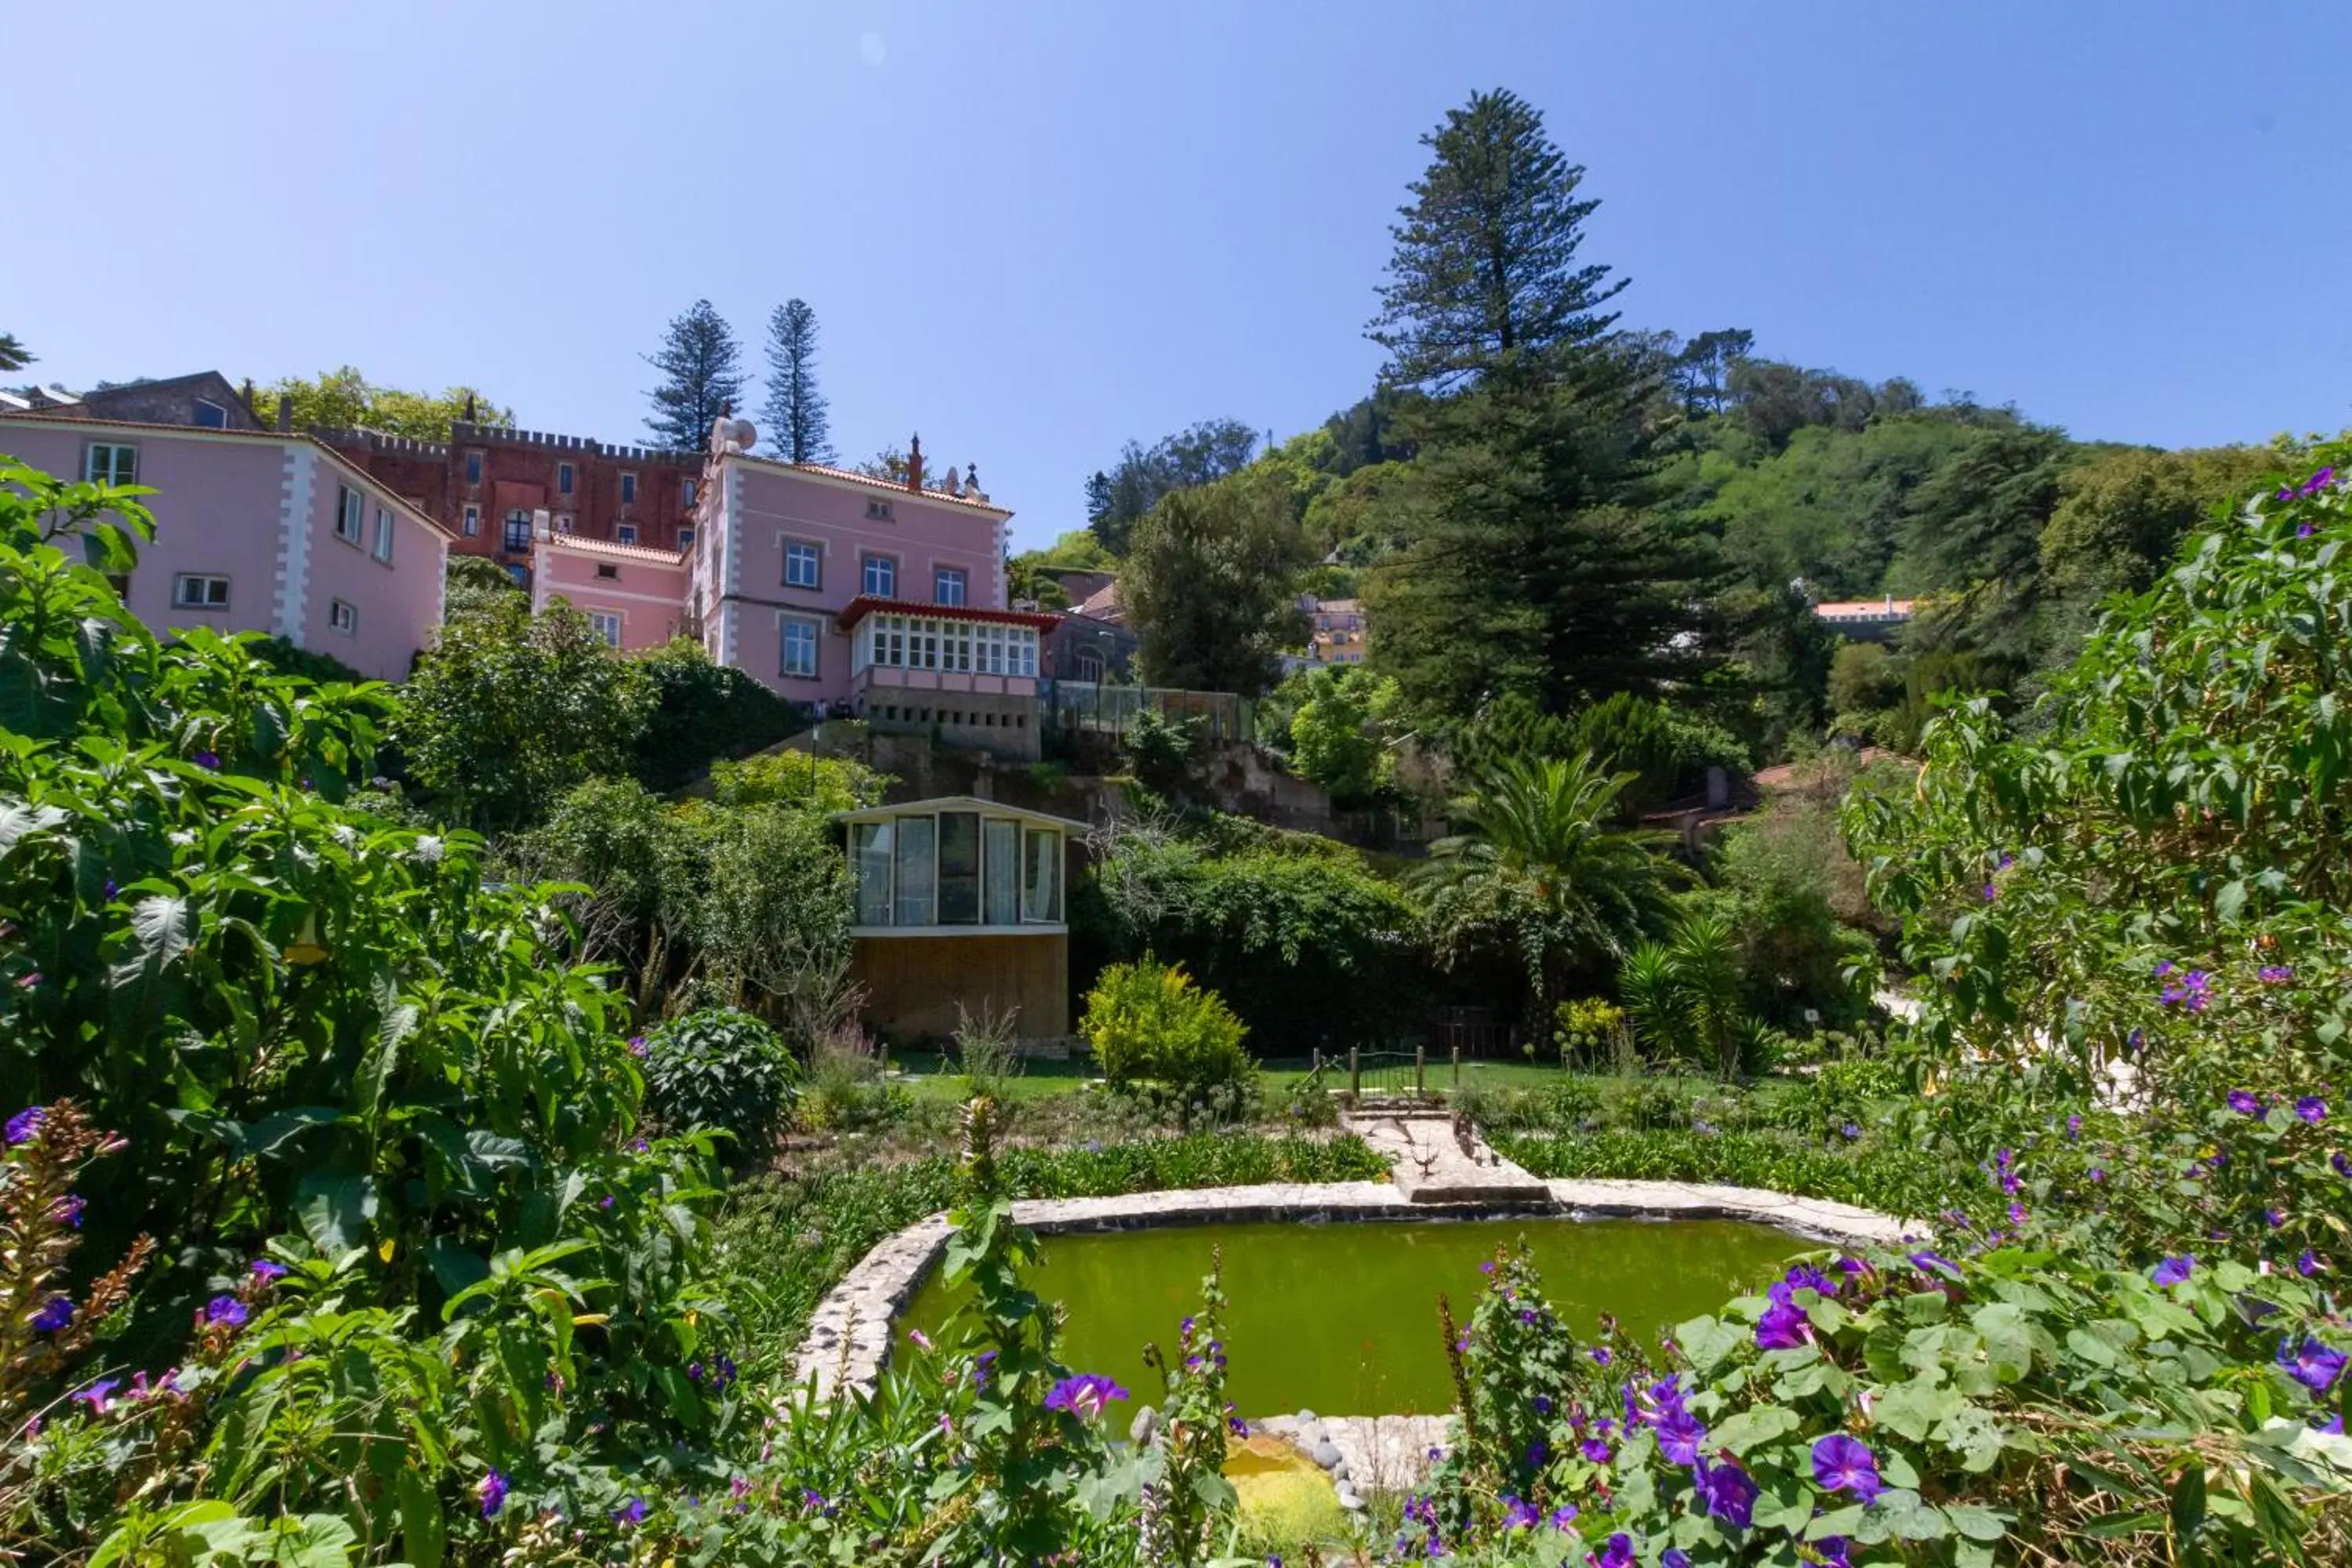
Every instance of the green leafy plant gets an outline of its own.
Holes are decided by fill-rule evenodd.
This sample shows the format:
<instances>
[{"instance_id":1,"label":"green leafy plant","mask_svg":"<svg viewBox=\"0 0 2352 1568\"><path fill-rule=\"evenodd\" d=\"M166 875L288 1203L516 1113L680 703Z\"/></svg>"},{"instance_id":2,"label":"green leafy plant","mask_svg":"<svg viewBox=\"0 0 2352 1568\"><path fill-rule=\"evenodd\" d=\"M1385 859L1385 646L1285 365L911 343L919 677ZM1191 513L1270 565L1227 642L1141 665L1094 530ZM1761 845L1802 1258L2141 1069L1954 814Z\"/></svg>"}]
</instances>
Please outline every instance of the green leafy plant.
<instances>
[{"instance_id":1,"label":"green leafy plant","mask_svg":"<svg viewBox=\"0 0 2352 1568\"><path fill-rule=\"evenodd\" d=\"M1138 963L1107 965L1087 995L1080 1030L1089 1042L1108 1081L1117 1088L1150 1084L1182 1096L1249 1083L1257 1069L1241 1044L1247 1029L1214 994L1198 989L1181 967L1163 965L1147 959Z\"/></svg>"},{"instance_id":2,"label":"green leafy plant","mask_svg":"<svg viewBox=\"0 0 2352 1568\"><path fill-rule=\"evenodd\" d=\"M660 1026L643 1037L649 1111L662 1126L680 1131L707 1126L732 1134L739 1157L757 1157L792 1108L799 1076L798 1066L782 1039L759 1018L737 1009L720 1008L689 1013Z\"/></svg>"}]
</instances>

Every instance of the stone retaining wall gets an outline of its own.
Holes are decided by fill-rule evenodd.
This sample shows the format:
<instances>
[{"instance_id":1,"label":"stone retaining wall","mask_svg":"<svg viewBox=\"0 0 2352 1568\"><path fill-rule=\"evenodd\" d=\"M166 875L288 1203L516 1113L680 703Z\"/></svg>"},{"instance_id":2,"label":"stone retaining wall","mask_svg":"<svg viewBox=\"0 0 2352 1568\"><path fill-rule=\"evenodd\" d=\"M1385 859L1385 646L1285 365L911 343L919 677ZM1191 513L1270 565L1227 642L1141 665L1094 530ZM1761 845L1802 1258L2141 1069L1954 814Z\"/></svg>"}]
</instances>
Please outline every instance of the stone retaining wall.
<instances>
[{"instance_id":1,"label":"stone retaining wall","mask_svg":"<svg viewBox=\"0 0 2352 1568\"><path fill-rule=\"evenodd\" d=\"M1044 1236L1187 1224L1475 1219L1496 1215L1490 1206L1412 1204L1391 1184L1359 1182L1318 1184L1278 1184L1082 1198L1025 1200L1013 1204L1014 1220ZM820 1302L797 1356L795 1376L814 1381L820 1397L844 1385L869 1391L887 1362L894 1320L937 1264L950 1231L944 1215L936 1215L901 1231L875 1247ZM1547 1183L1553 1215L1675 1218L1730 1218L1769 1225L1831 1244L1888 1245L1907 1234L1905 1221L1852 1205L1753 1189L1681 1183L1604 1180L1553 1180ZM1522 1217L1532 1211L1522 1206L1500 1212Z\"/></svg>"}]
</instances>

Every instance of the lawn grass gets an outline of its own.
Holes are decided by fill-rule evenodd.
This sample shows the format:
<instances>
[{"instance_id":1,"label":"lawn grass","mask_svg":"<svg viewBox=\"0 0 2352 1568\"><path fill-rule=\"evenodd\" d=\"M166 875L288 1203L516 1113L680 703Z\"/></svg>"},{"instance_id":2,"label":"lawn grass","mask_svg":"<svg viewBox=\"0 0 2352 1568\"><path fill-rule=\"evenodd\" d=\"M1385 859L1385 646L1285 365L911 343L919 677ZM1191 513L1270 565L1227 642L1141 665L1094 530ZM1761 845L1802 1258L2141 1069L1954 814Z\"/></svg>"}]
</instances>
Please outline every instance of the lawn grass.
<instances>
[{"instance_id":1,"label":"lawn grass","mask_svg":"<svg viewBox=\"0 0 2352 1568\"><path fill-rule=\"evenodd\" d=\"M1032 1100L1077 1092L1085 1083L1098 1077L1089 1058L1073 1058L1066 1059L1027 1058L1003 1090L1006 1099ZM1479 1058L1461 1064L1461 1086L1488 1091L1543 1089L1573 1075L1556 1063ZM938 1052L908 1050L891 1053L890 1068L905 1076L899 1079L917 1099L961 1100L965 1086L951 1057ZM1274 1058L1260 1063L1264 1087L1269 1096L1284 1096L1312 1071L1308 1058ZM1702 1092L1716 1087L1712 1079L1649 1075L1639 1081L1667 1085L1682 1092ZM1426 1080L1431 1089L1445 1091L1454 1086L1451 1062L1433 1057L1426 1068ZM1346 1089L1345 1059L1326 1060L1325 1085L1335 1091ZM1617 1080L1608 1075L1584 1075L1604 1084ZM1754 1088L1769 1092L1769 1080Z\"/></svg>"}]
</instances>

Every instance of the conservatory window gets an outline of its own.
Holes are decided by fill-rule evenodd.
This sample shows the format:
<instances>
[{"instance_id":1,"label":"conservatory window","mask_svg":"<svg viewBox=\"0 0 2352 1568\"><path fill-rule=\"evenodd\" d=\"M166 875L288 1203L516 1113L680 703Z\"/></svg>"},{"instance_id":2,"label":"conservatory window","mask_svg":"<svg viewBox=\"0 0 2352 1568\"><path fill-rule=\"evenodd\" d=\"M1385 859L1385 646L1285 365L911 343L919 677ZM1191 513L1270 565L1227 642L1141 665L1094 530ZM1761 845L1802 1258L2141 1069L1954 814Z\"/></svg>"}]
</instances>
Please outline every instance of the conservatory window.
<instances>
[{"instance_id":1,"label":"conservatory window","mask_svg":"<svg viewBox=\"0 0 2352 1568\"><path fill-rule=\"evenodd\" d=\"M984 923L994 927L1020 924L1020 827L1016 822L992 818L983 824Z\"/></svg>"},{"instance_id":2,"label":"conservatory window","mask_svg":"<svg viewBox=\"0 0 2352 1568\"><path fill-rule=\"evenodd\" d=\"M1023 900L1023 916L1026 921L1057 922L1060 919L1061 836L1055 831L1032 829L1024 833L1026 852Z\"/></svg>"},{"instance_id":3,"label":"conservatory window","mask_svg":"<svg viewBox=\"0 0 2352 1568\"><path fill-rule=\"evenodd\" d=\"M938 920L940 924L967 925L979 923L981 912L981 834L979 814L969 812L942 813L939 819Z\"/></svg>"},{"instance_id":4,"label":"conservatory window","mask_svg":"<svg viewBox=\"0 0 2352 1568\"><path fill-rule=\"evenodd\" d=\"M883 926L891 923L892 839L890 823L856 824L853 833L858 886L857 922L862 925Z\"/></svg>"},{"instance_id":5,"label":"conservatory window","mask_svg":"<svg viewBox=\"0 0 2352 1568\"><path fill-rule=\"evenodd\" d=\"M936 819L927 816L905 816L896 819L898 837L895 858L894 923L899 926L928 926L935 923Z\"/></svg>"}]
</instances>

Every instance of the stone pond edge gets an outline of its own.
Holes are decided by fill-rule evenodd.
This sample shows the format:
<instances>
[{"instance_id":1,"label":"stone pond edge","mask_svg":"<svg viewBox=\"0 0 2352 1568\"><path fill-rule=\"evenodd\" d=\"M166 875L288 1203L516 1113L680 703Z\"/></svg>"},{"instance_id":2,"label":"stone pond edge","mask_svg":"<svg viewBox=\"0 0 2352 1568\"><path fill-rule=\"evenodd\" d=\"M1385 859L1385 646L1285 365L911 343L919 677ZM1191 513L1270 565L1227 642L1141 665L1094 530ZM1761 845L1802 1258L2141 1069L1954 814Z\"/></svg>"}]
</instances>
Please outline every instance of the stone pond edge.
<instances>
[{"instance_id":1,"label":"stone pond edge","mask_svg":"<svg viewBox=\"0 0 2352 1568\"><path fill-rule=\"evenodd\" d=\"M1549 1202L1538 1205L1410 1203L1392 1184L1381 1183L1282 1184L1152 1192L1097 1197L1022 1200L1013 1205L1014 1220L1043 1236L1205 1223L1305 1223L1465 1220L1525 1215L1743 1220L1770 1225L1805 1238L1834 1245L1888 1245L1925 1227L1885 1214L1841 1203L1737 1186L1640 1180L1555 1179L1545 1182ZM870 1391L887 1362L896 1318L939 1262L950 1230L945 1214L935 1214L877 1244L820 1301L796 1354L794 1379L813 1383L820 1399L844 1385Z\"/></svg>"}]
</instances>

